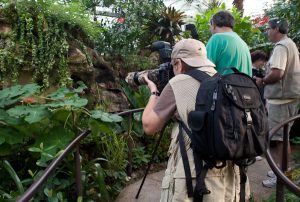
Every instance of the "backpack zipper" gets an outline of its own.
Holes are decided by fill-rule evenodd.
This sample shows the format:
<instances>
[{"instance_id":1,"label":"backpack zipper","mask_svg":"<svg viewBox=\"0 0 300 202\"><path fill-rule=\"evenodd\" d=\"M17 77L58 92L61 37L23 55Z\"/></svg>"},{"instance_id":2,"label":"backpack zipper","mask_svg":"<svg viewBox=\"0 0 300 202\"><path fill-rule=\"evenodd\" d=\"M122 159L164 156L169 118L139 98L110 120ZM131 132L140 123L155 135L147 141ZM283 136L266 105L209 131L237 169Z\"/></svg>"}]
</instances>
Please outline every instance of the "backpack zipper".
<instances>
[{"instance_id":1,"label":"backpack zipper","mask_svg":"<svg viewBox=\"0 0 300 202\"><path fill-rule=\"evenodd\" d=\"M211 107L211 111L214 111L215 109L216 102L217 98L217 89L215 89L213 93L213 103Z\"/></svg>"}]
</instances>

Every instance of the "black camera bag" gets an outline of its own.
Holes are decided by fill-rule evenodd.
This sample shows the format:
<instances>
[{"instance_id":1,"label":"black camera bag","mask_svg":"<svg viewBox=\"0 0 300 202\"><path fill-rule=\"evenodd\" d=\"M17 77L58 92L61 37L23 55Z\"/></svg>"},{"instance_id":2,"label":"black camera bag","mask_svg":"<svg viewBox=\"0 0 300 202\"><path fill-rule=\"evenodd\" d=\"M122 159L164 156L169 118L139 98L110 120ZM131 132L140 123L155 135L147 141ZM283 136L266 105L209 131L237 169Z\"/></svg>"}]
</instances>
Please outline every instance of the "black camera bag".
<instances>
[{"instance_id":1,"label":"black camera bag","mask_svg":"<svg viewBox=\"0 0 300 202\"><path fill-rule=\"evenodd\" d=\"M186 177L187 189L189 197L194 197L194 201L202 201L204 194L208 194L211 192L205 188L204 180L207 170L214 167L221 168L226 165L226 160L230 160L240 167L241 183L240 201L245 201L245 184L247 179L246 172L246 167L255 162L255 157L264 153L265 149L265 139L268 129L266 111L258 89L252 78L234 68L230 68L235 72L227 75L215 74L212 78L204 72L197 70L189 70L186 74L198 80L201 84L196 99L195 110L189 113L188 118L188 124L191 130L188 129L182 121L179 125L179 143L184 165ZM191 138L191 147L193 150L196 173L196 186L193 192L191 175L182 134L182 127Z\"/></svg>"}]
</instances>

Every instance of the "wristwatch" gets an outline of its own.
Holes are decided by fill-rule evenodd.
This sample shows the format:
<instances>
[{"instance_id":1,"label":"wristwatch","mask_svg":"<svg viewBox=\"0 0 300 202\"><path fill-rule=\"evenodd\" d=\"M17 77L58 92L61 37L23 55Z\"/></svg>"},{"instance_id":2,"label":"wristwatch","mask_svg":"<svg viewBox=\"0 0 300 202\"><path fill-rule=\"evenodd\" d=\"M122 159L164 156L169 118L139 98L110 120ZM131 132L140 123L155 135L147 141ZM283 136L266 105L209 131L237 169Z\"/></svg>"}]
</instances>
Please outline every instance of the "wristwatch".
<instances>
[{"instance_id":1,"label":"wristwatch","mask_svg":"<svg viewBox=\"0 0 300 202\"><path fill-rule=\"evenodd\" d=\"M155 92L151 92L151 95L160 96L160 93L157 91L153 91Z\"/></svg>"}]
</instances>

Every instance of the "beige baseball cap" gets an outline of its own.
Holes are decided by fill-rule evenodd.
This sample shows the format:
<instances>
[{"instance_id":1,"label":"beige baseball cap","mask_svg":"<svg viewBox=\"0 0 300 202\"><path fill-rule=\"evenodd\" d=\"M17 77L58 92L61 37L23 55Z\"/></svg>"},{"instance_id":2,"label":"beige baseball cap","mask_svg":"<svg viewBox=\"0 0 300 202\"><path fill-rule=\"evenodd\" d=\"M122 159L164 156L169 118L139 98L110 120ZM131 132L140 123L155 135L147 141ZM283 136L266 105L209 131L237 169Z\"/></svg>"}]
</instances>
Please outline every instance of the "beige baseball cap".
<instances>
[{"instance_id":1,"label":"beige baseball cap","mask_svg":"<svg viewBox=\"0 0 300 202\"><path fill-rule=\"evenodd\" d=\"M171 54L172 62L176 59L180 59L186 63L188 65L192 67L211 66L215 67L215 63L214 65L207 57L207 54L205 45L201 42L198 40L193 39L189 38L190 39L183 39L176 43Z\"/></svg>"}]
</instances>

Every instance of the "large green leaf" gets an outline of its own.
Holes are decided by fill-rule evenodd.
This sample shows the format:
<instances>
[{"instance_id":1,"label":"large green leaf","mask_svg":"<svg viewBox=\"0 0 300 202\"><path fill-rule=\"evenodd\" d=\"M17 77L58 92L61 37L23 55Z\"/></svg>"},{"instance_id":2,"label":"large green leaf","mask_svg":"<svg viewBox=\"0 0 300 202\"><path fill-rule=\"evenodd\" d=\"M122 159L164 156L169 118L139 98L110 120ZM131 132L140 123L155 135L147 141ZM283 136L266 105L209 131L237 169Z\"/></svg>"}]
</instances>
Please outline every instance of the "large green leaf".
<instances>
[{"instance_id":1,"label":"large green leaf","mask_svg":"<svg viewBox=\"0 0 300 202\"><path fill-rule=\"evenodd\" d=\"M72 94L72 96L64 96L63 99L60 99L56 101L47 104L44 106L53 107L83 107L87 105L88 101L88 100L84 98L80 98L77 94Z\"/></svg>"},{"instance_id":2,"label":"large green leaf","mask_svg":"<svg viewBox=\"0 0 300 202\"><path fill-rule=\"evenodd\" d=\"M12 108L7 111L10 116L20 118L20 117L24 117L25 121L29 123L35 123L40 121L45 118L50 117L51 113L50 112L45 106L35 105L27 105L29 106L24 105L22 106L17 106L13 108Z\"/></svg>"},{"instance_id":3,"label":"large green leaf","mask_svg":"<svg viewBox=\"0 0 300 202\"><path fill-rule=\"evenodd\" d=\"M84 89L87 89L87 87L82 81L78 81L77 83L79 86L77 88L73 89L73 92L77 93L81 93Z\"/></svg>"},{"instance_id":4,"label":"large green leaf","mask_svg":"<svg viewBox=\"0 0 300 202\"><path fill-rule=\"evenodd\" d=\"M54 100L65 99L65 98L74 96L76 93L80 93L85 89L88 87L81 81L77 82L77 84L80 85L76 88L71 90L65 87L60 87L62 88L56 89L58 90L52 93L47 96L48 97Z\"/></svg>"},{"instance_id":5,"label":"large green leaf","mask_svg":"<svg viewBox=\"0 0 300 202\"><path fill-rule=\"evenodd\" d=\"M65 98L65 94L69 93L70 92L68 88L64 87L60 87L62 88L56 89L58 90L52 93L47 96L48 97L54 100L60 99L64 99Z\"/></svg>"},{"instance_id":6,"label":"large green leaf","mask_svg":"<svg viewBox=\"0 0 300 202\"><path fill-rule=\"evenodd\" d=\"M1 136L0 137L0 145L4 143L5 141L5 137Z\"/></svg>"},{"instance_id":7,"label":"large green leaf","mask_svg":"<svg viewBox=\"0 0 300 202\"><path fill-rule=\"evenodd\" d=\"M0 136L2 140L4 138L6 143L10 144L11 145L21 143L23 142L23 134L21 133L19 133L11 128L6 127L2 127L0 131Z\"/></svg>"},{"instance_id":8,"label":"large green leaf","mask_svg":"<svg viewBox=\"0 0 300 202\"><path fill-rule=\"evenodd\" d=\"M57 148L61 149L65 149L66 146L74 137L75 136L73 132L65 128L59 126L52 128L51 128L48 134L45 133L37 137L35 144L36 146L41 144L42 142L44 146L46 148L47 148L51 146L56 145Z\"/></svg>"},{"instance_id":9,"label":"large green leaf","mask_svg":"<svg viewBox=\"0 0 300 202\"><path fill-rule=\"evenodd\" d=\"M109 195L106 187L105 180L105 176L104 171L100 164L98 163L93 164L95 165L95 170L94 174L95 176L95 180L98 186L98 190L101 194L101 201L109 201Z\"/></svg>"},{"instance_id":10,"label":"large green leaf","mask_svg":"<svg viewBox=\"0 0 300 202\"><path fill-rule=\"evenodd\" d=\"M94 110L92 111L91 112L91 117L95 119L99 119L103 121L104 122L120 122L124 119L122 117L116 114L107 113L99 110Z\"/></svg>"},{"instance_id":11,"label":"large green leaf","mask_svg":"<svg viewBox=\"0 0 300 202\"><path fill-rule=\"evenodd\" d=\"M39 91L40 88L41 87L36 84L27 84L23 86L19 85L17 85L9 88L5 88L2 90L0 90L0 108L4 108L5 107L13 104L21 100L22 98L30 96Z\"/></svg>"},{"instance_id":12,"label":"large green leaf","mask_svg":"<svg viewBox=\"0 0 300 202\"><path fill-rule=\"evenodd\" d=\"M9 115L5 110L1 109L0 110L0 122L2 122L9 125L17 125L21 123L21 120L15 117L13 117L9 116Z\"/></svg>"},{"instance_id":13,"label":"large green leaf","mask_svg":"<svg viewBox=\"0 0 300 202\"><path fill-rule=\"evenodd\" d=\"M6 156L10 154L11 154L12 150L10 145L6 143L5 143L1 145L0 146L0 156Z\"/></svg>"},{"instance_id":14,"label":"large green leaf","mask_svg":"<svg viewBox=\"0 0 300 202\"><path fill-rule=\"evenodd\" d=\"M97 135L99 135L101 133L111 134L113 133L113 129L106 123L101 122L94 119L90 119L88 124L89 126L90 129L91 127L92 134Z\"/></svg>"}]
</instances>

